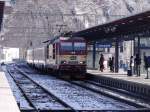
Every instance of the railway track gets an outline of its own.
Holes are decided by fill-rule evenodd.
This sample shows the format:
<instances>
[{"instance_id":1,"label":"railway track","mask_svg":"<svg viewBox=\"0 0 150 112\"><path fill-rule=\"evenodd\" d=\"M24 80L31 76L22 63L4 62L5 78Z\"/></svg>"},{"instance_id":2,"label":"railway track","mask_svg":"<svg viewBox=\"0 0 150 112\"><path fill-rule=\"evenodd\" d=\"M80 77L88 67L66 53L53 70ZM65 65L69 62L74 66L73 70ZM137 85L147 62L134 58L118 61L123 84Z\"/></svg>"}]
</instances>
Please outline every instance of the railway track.
<instances>
[{"instance_id":1,"label":"railway track","mask_svg":"<svg viewBox=\"0 0 150 112\"><path fill-rule=\"evenodd\" d=\"M122 102L133 106L137 108L130 111L136 111L134 112L139 111L149 112L149 109L145 107L146 106L139 103L140 102L135 102L135 100L126 100L127 97L123 97L118 95L118 93L111 91L103 87L103 88L97 84L93 82L87 80L85 81L68 81L68 80L66 81L72 84L83 88L87 90L91 91L95 93L101 94L105 96L109 97ZM33 72L31 72L27 70L28 71L24 71L29 74L31 73ZM125 111L129 111L130 109L129 110L125 110ZM148 104L147 106L149 106Z\"/></svg>"},{"instance_id":2,"label":"railway track","mask_svg":"<svg viewBox=\"0 0 150 112\"><path fill-rule=\"evenodd\" d=\"M15 82L16 83L18 87L21 91L26 99L29 103L32 108L31 110L22 110L20 111L35 112L47 112L51 111L52 112L52 111L56 112L54 111L74 112L75 110L64 102L62 101L57 97L42 87L37 83L22 73L17 70L18 69L13 69L13 70L7 67L8 72Z\"/></svg>"}]
</instances>

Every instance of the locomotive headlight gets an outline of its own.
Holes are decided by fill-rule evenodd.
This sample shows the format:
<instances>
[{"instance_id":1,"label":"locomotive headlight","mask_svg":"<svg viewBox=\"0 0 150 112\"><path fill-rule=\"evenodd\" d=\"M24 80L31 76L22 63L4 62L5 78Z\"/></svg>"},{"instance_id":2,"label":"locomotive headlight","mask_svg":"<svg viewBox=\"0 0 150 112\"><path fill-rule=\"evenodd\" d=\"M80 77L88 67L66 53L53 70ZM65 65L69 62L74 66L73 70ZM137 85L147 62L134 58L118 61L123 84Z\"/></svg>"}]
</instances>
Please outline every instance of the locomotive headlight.
<instances>
[{"instance_id":1,"label":"locomotive headlight","mask_svg":"<svg viewBox=\"0 0 150 112\"><path fill-rule=\"evenodd\" d=\"M61 64L66 64L68 62L64 61L61 61Z\"/></svg>"},{"instance_id":2,"label":"locomotive headlight","mask_svg":"<svg viewBox=\"0 0 150 112\"><path fill-rule=\"evenodd\" d=\"M80 64L83 64L83 61L80 61Z\"/></svg>"},{"instance_id":3,"label":"locomotive headlight","mask_svg":"<svg viewBox=\"0 0 150 112\"><path fill-rule=\"evenodd\" d=\"M78 62L81 64L85 64L87 62L83 61Z\"/></svg>"}]
</instances>

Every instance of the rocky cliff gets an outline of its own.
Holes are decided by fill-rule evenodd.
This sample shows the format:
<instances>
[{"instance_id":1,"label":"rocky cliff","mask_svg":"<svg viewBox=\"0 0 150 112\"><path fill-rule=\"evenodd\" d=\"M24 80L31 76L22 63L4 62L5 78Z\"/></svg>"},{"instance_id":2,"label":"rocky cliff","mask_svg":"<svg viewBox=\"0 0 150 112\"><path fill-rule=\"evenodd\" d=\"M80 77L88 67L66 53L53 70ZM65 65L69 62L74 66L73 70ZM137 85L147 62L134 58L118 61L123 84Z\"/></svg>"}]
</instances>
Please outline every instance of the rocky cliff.
<instances>
[{"instance_id":1,"label":"rocky cliff","mask_svg":"<svg viewBox=\"0 0 150 112\"><path fill-rule=\"evenodd\" d=\"M16 45L17 41L15 40L20 40L24 41L24 46L28 46L28 45L32 43L30 42L38 44L45 40L61 33L65 31L77 31L97 25L112 21L117 19L136 14L137 13L143 12L147 10L150 10L150 0L17 0L13 1L13 12L4 22L4 29L8 31L6 33L4 30L5 34L5 45L7 45L11 43L15 43L12 45Z\"/></svg>"}]
</instances>

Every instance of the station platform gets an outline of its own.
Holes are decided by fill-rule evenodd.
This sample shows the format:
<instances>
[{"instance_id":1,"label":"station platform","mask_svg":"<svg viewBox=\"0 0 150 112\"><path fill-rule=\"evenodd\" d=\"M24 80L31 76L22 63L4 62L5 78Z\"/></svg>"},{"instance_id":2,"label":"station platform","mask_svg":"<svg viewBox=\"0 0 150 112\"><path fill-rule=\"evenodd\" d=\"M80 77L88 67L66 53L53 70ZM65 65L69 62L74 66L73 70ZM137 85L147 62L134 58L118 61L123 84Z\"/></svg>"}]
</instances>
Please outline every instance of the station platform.
<instances>
[{"instance_id":1,"label":"station platform","mask_svg":"<svg viewBox=\"0 0 150 112\"><path fill-rule=\"evenodd\" d=\"M20 112L20 111L18 107L12 92L6 77L4 72L0 71L0 112Z\"/></svg>"},{"instance_id":2,"label":"station platform","mask_svg":"<svg viewBox=\"0 0 150 112\"><path fill-rule=\"evenodd\" d=\"M150 79L144 79L146 78L146 74L141 74L140 78L135 75L131 76L127 76L127 72L112 73L110 72L101 72L97 70L87 70L88 76L93 80L102 84L106 85L120 89L126 90L140 95L150 97Z\"/></svg>"}]
</instances>

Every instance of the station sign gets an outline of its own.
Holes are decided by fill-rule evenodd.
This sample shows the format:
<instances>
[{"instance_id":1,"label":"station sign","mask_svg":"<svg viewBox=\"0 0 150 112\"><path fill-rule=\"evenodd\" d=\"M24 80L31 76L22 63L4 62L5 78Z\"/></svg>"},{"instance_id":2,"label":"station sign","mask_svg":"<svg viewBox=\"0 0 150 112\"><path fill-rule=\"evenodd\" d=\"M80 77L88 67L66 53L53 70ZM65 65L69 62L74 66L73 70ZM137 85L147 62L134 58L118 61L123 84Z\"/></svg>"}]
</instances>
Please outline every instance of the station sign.
<instances>
[{"instance_id":1,"label":"station sign","mask_svg":"<svg viewBox=\"0 0 150 112\"><path fill-rule=\"evenodd\" d=\"M112 46L112 44L110 43L106 43L102 44L98 43L96 44L96 48L111 48Z\"/></svg>"}]
</instances>

